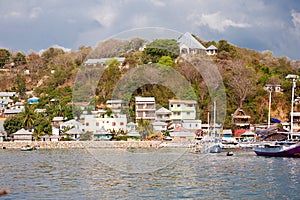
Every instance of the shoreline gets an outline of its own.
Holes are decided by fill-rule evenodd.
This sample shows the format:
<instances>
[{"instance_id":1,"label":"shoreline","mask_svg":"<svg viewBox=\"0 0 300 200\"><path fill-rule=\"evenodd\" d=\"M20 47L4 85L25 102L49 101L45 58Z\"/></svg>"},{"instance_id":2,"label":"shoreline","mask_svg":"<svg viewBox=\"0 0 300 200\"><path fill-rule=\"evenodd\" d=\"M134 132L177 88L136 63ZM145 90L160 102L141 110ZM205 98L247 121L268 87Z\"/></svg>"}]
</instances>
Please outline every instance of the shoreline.
<instances>
[{"instance_id":1,"label":"shoreline","mask_svg":"<svg viewBox=\"0 0 300 200\"><path fill-rule=\"evenodd\" d=\"M163 141L34 141L30 142L0 142L0 150L11 149L20 149L25 146L28 145L32 147L38 147L41 149L73 149L94 148L160 148L162 143L166 143Z\"/></svg>"}]
</instances>

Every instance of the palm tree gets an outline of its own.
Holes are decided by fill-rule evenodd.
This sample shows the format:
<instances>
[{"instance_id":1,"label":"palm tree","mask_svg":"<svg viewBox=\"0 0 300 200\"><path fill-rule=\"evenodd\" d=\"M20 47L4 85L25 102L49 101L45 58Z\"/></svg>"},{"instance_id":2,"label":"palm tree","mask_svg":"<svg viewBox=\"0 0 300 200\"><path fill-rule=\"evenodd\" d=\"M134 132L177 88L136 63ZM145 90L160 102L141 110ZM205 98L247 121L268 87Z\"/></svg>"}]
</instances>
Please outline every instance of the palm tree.
<instances>
[{"instance_id":1,"label":"palm tree","mask_svg":"<svg viewBox=\"0 0 300 200\"><path fill-rule=\"evenodd\" d=\"M31 105L27 103L24 106L24 112L23 110L20 114L19 112L19 117L20 117L25 128L26 129L28 130L30 128L34 125L34 122L37 117L37 115L34 110L35 110L35 106Z\"/></svg>"}]
</instances>

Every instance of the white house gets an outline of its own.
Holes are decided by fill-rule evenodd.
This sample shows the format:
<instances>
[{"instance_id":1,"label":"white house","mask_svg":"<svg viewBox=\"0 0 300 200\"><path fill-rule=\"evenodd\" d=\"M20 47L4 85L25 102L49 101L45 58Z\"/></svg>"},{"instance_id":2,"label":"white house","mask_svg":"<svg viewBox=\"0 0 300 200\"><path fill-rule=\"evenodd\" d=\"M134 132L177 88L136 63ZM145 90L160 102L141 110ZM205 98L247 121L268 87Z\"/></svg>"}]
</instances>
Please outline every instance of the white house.
<instances>
[{"instance_id":1,"label":"white house","mask_svg":"<svg viewBox=\"0 0 300 200\"><path fill-rule=\"evenodd\" d=\"M12 98L18 95L17 94L16 92L0 92L0 98L7 99Z\"/></svg>"},{"instance_id":2,"label":"white house","mask_svg":"<svg viewBox=\"0 0 300 200\"><path fill-rule=\"evenodd\" d=\"M126 115L122 114L116 114L110 117L106 116L106 115L101 117L98 115L85 115L84 121L85 131L90 131L94 133L98 130L103 127L105 130L116 131L121 131L121 130L125 132L126 131L127 119Z\"/></svg>"},{"instance_id":3,"label":"white house","mask_svg":"<svg viewBox=\"0 0 300 200\"><path fill-rule=\"evenodd\" d=\"M182 120L181 125L182 127L187 129L190 130L197 130L202 128L202 121L200 120Z\"/></svg>"},{"instance_id":4,"label":"white house","mask_svg":"<svg viewBox=\"0 0 300 200\"><path fill-rule=\"evenodd\" d=\"M180 49L180 54L184 56L184 55L193 54L213 55L217 54L217 48L213 45L212 45L207 48L200 43L191 33L187 32L185 34L179 37L178 41Z\"/></svg>"},{"instance_id":5,"label":"white house","mask_svg":"<svg viewBox=\"0 0 300 200\"><path fill-rule=\"evenodd\" d=\"M25 142L32 141L33 139L33 133L29 131L24 129L24 128L21 129L11 135L12 136L12 140L16 142Z\"/></svg>"},{"instance_id":6,"label":"white house","mask_svg":"<svg viewBox=\"0 0 300 200\"><path fill-rule=\"evenodd\" d=\"M167 129L167 123L159 121L154 122L152 123L153 129L155 133L159 133L163 131L166 131Z\"/></svg>"},{"instance_id":7,"label":"white house","mask_svg":"<svg viewBox=\"0 0 300 200\"><path fill-rule=\"evenodd\" d=\"M156 121L166 122L170 122L171 121L171 117L172 113L171 111L163 107L159 109L156 112Z\"/></svg>"},{"instance_id":8,"label":"white house","mask_svg":"<svg viewBox=\"0 0 300 200\"><path fill-rule=\"evenodd\" d=\"M154 122L156 117L155 114L156 110L155 99L154 97L142 97L139 96L135 97L135 106L136 120L137 122L142 119L145 120L149 120L150 122Z\"/></svg>"},{"instance_id":9,"label":"white house","mask_svg":"<svg viewBox=\"0 0 300 200\"><path fill-rule=\"evenodd\" d=\"M217 54L217 49L214 45L210 45L206 50L207 55L213 55Z\"/></svg>"},{"instance_id":10,"label":"white house","mask_svg":"<svg viewBox=\"0 0 300 200\"><path fill-rule=\"evenodd\" d=\"M197 103L195 100L169 100L169 109L172 113L171 118L174 122L179 122L179 123L183 120L192 120L196 119Z\"/></svg>"}]
</instances>

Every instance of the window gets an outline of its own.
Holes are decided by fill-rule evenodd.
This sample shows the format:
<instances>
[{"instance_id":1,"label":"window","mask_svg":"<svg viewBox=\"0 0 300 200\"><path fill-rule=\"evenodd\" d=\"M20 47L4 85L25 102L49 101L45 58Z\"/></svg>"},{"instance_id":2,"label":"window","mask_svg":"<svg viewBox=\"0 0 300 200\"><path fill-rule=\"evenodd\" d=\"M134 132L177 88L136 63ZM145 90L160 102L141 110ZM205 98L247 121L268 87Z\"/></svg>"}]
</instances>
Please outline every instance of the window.
<instances>
[{"instance_id":1,"label":"window","mask_svg":"<svg viewBox=\"0 0 300 200\"><path fill-rule=\"evenodd\" d=\"M123 126L124 124L124 122L120 122L120 125Z\"/></svg>"},{"instance_id":2,"label":"window","mask_svg":"<svg viewBox=\"0 0 300 200\"><path fill-rule=\"evenodd\" d=\"M116 122L112 122L112 126L116 126Z\"/></svg>"},{"instance_id":3,"label":"window","mask_svg":"<svg viewBox=\"0 0 300 200\"><path fill-rule=\"evenodd\" d=\"M99 126L99 122L96 122L96 126Z\"/></svg>"},{"instance_id":4,"label":"window","mask_svg":"<svg viewBox=\"0 0 300 200\"><path fill-rule=\"evenodd\" d=\"M87 121L86 126L89 126L89 123Z\"/></svg>"}]
</instances>

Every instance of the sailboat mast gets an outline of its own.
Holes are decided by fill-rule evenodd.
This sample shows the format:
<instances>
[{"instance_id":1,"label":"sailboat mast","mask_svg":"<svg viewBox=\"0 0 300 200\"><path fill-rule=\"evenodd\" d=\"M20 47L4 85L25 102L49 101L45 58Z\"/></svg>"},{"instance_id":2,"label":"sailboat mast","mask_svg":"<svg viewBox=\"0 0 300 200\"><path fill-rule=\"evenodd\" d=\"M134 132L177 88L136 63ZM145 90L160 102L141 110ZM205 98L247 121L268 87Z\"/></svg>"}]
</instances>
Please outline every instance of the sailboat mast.
<instances>
[{"instance_id":1,"label":"sailboat mast","mask_svg":"<svg viewBox=\"0 0 300 200\"><path fill-rule=\"evenodd\" d=\"M214 121L213 130L214 138L216 135L216 101L214 101L214 114L213 112L214 117L213 115Z\"/></svg>"}]
</instances>

